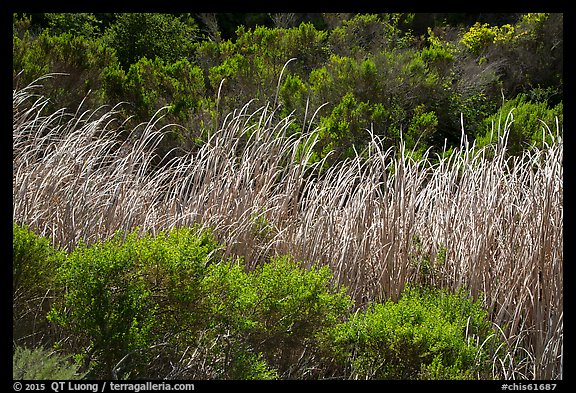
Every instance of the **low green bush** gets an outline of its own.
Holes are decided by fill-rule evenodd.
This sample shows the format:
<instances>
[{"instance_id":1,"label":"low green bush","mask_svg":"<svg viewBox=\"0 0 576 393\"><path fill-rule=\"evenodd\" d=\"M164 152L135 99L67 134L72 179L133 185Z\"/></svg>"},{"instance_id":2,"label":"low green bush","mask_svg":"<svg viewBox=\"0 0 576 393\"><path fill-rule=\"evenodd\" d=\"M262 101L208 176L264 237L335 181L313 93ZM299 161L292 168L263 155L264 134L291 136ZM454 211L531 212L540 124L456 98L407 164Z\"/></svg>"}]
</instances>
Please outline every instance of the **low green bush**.
<instances>
[{"instance_id":1,"label":"low green bush","mask_svg":"<svg viewBox=\"0 0 576 393\"><path fill-rule=\"evenodd\" d=\"M507 149L510 154L519 155L528 147L545 148L544 143L552 144L552 136L556 130L556 120L563 125L563 103L561 102L553 106L545 100L540 101L532 100L528 95L520 94L515 98L506 102L495 114L485 119L483 123L483 129L485 133L479 136L476 141L479 148L490 144L498 143L498 133L502 137L506 126L509 132L507 138Z\"/></svg>"},{"instance_id":2,"label":"low green bush","mask_svg":"<svg viewBox=\"0 0 576 393\"><path fill-rule=\"evenodd\" d=\"M205 275L207 267L219 246L209 233L203 233L191 228L184 228L167 234L161 233L155 238L149 235L142 235L136 230L128 234L119 232L111 239L88 246L82 245L71 252L58 271L58 279L67 289L65 296L49 313L50 320L68 330L77 340L75 351L86 354L86 363L93 362L94 376L109 378L115 375L117 364L129 354L134 354L130 359L137 359L149 348L163 339L164 332L172 328L180 329L178 323L188 325L202 322L202 296L198 284ZM136 375L146 371L137 368L132 372Z\"/></svg>"},{"instance_id":3,"label":"low green bush","mask_svg":"<svg viewBox=\"0 0 576 393\"><path fill-rule=\"evenodd\" d=\"M118 55L118 59L123 69L127 71L131 65L137 62L144 57L151 59L159 57L167 61L172 62L191 56L193 45L198 33L198 28L195 22L185 15L180 18L172 14L152 13L121 13L115 15L115 20L105 32L104 38L107 44L114 49Z\"/></svg>"},{"instance_id":4,"label":"low green bush","mask_svg":"<svg viewBox=\"0 0 576 393\"><path fill-rule=\"evenodd\" d=\"M73 364L65 357L55 352L40 347L32 349L18 346L14 349L13 356L13 380L75 380L82 379L85 374L79 372L77 366Z\"/></svg>"},{"instance_id":5,"label":"low green bush","mask_svg":"<svg viewBox=\"0 0 576 393\"><path fill-rule=\"evenodd\" d=\"M135 230L129 233L118 232L110 239L89 245L81 244L66 256L52 247L47 240L14 224L14 289L27 287L54 292L57 296L46 316L53 325L45 325L42 329L56 328L66 337L54 344L61 352L74 357L80 369L91 378L250 379L366 378L373 379L488 379L501 344L479 300L473 301L462 291L454 294L427 286L406 288L398 302L373 303L364 311L352 312L354 305L345 288L334 286L331 270L326 266L305 266L288 256L277 256L249 271L241 259L224 259L221 246L210 231L196 227L183 227L152 236ZM18 367L24 373L27 366Z\"/></svg>"},{"instance_id":6,"label":"low green bush","mask_svg":"<svg viewBox=\"0 0 576 393\"><path fill-rule=\"evenodd\" d=\"M43 80L42 84L46 90L50 92L50 101L47 106L46 111L53 111L65 108L73 112L81 102L87 108L93 109L105 104L115 103L110 101L102 88L106 85L103 80L104 75L119 67L116 52L100 39L66 33L58 35L52 35L49 29L36 36L27 30L19 36L13 36L13 86L22 87L49 73L64 73L58 77Z\"/></svg>"},{"instance_id":7,"label":"low green bush","mask_svg":"<svg viewBox=\"0 0 576 393\"><path fill-rule=\"evenodd\" d=\"M178 119L180 123L185 124L190 113L196 109L201 98L205 93L202 71L199 67L192 66L188 60L184 59L171 63L166 63L158 57L151 61L144 57L131 65L124 81L123 92L118 95L122 97L128 97L130 102L134 104L135 111L140 118L150 118L161 107L170 105L170 112Z\"/></svg>"},{"instance_id":8,"label":"low green bush","mask_svg":"<svg viewBox=\"0 0 576 393\"><path fill-rule=\"evenodd\" d=\"M306 378L319 376L319 353L323 350L322 343L326 336L327 331L341 323L354 304L344 288L335 288L332 282L332 274L328 266L304 268L300 263L287 256L280 256L258 268L250 274L256 302L251 305L253 326L248 335L249 341L256 351L261 352L269 365L275 368L283 378Z\"/></svg>"},{"instance_id":9,"label":"low green bush","mask_svg":"<svg viewBox=\"0 0 576 393\"><path fill-rule=\"evenodd\" d=\"M328 267L304 269L296 262L287 257L274 258L260 268L247 272L240 260L223 260L219 245L209 231L201 231L196 228L181 228L154 236L140 234L136 231L126 234L119 233L107 241L76 248L58 270L58 279L67 289L65 295L49 314L50 320L65 329L75 340L67 340L74 345L67 350L84 356L85 367L90 367L93 377L163 378L169 376L176 378L264 379L279 377L301 377L314 368L315 354L320 350L321 336L326 329L335 326L351 306L351 300L343 289L334 289Z\"/></svg>"},{"instance_id":10,"label":"low green bush","mask_svg":"<svg viewBox=\"0 0 576 393\"><path fill-rule=\"evenodd\" d=\"M13 339L22 344L36 345L47 340L46 322L45 318L50 306L50 302L54 295L53 291L56 270L64 260L65 254L61 251L52 246L49 239L37 235L27 227L13 222L13 241L12 260L13 282L12 290L13 294Z\"/></svg>"},{"instance_id":11,"label":"low green bush","mask_svg":"<svg viewBox=\"0 0 576 393\"><path fill-rule=\"evenodd\" d=\"M440 290L422 287L423 288L406 288L398 302L375 303L363 313L357 313L346 322L332 330L333 349L353 378L386 379L467 379L490 378L492 356L498 347L496 336L479 301L474 302L462 292L453 294Z\"/></svg>"}]
</instances>

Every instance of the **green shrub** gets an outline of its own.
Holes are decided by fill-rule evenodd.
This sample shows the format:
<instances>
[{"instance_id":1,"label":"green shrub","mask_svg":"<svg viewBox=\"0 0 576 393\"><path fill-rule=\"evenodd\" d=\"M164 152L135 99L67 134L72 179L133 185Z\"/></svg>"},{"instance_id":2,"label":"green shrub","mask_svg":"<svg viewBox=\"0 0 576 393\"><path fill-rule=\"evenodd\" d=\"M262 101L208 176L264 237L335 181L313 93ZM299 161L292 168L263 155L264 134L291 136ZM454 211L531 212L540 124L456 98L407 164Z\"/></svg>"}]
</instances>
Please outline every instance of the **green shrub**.
<instances>
[{"instance_id":1,"label":"green shrub","mask_svg":"<svg viewBox=\"0 0 576 393\"><path fill-rule=\"evenodd\" d=\"M327 328L335 326L343 317L352 303L344 289L336 290L330 282L331 274L328 267L306 269L288 256L274 258L254 271L246 272L244 266L238 261L221 262L209 266L199 286L202 298L190 303L185 313L183 303L173 315L196 315L196 319L190 321L183 317L170 328L173 332L179 328L186 334L174 336L173 347L184 347L190 345L211 350L196 355L195 365L204 364L204 369L192 369L182 373L179 377L239 379L302 378L318 371L319 360L315 357L321 352L321 339Z\"/></svg>"},{"instance_id":2,"label":"green shrub","mask_svg":"<svg viewBox=\"0 0 576 393\"><path fill-rule=\"evenodd\" d=\"M278 42L280 49L280 61L285 62L292 57L297 59L292 69L296 74L302 78L306 78L310 71L327 60L330 52L327 43L328 32L316 29L312 23L302 23L297 27L281 30L282 33Z\"/></svg>"},{"instance_id":3,"label":"green shrub","mask_svg":"<svg viewBox=\"0 0 576 393\"><path fill-rule=\"evenodd\" d=\"M155 236L138 234L137 230L128 234L118 233L107 241L76 248L58 270L58 279L67 289L65 296L51 311L49 319L67 330L74 339L68 340L70 352L82 355L85 365L91 368L92 376L109 378L114 376L160 378L170 375L179 378L266 379L281 376L298 377L310 372L317 364L322 334L341 320L352 304L344 289L333 288L329 267L306 269L288 257L278 257L249 273L240 261L224 261L219 246L210 231L201 231L196 228L180 228Z\"/></svg>"},{"instance_id":4,"label":"green shrub","mask_svg":"<svg viewBox=\"0 0 576 393\"><path fill-rule=\"evenodd\" d=\"M422 58L430 67L438 72L442 76L448 76L451 69L456 59L455 54L456 56L457 51L454 45L449 42L443 41L435 35L430 27L428 27L428 36L427 38L429 45L421 49L419 54Z\"/></svg>"},{"instance_id":5,"label":"green shrub","mask_svg":"<svg viewBox=\"0 0 576 393\"><path fill-rule=\"evenodd\" d=\"M68 33L77 36L94 37L99 35L101 22L91 13L45 13L44 16L47 20L48 28L51 35L59 35L64 33Z\"/></svg>"},{"instance_id":6,"label":"green shrub","mask_svg":"<svg viewBox=\"0 0 576 393\"><path fill-rule=\"evenodd\" d=\"M31 349L18 346L14 349L13 356L13 380L75 380L82 379L85 374L79 373L78 367L70 362L68 358L52 351L47 350L41 347Z\"/></svg>"},{"instance_id":7,"label":"green shrub","mask_svg":"<svg viewBox=\"0 0 576 393\"><path fill-rule=\"evenodd\" d=\"M235 379L306 378L321 375L319 356L322 349L322 340L328 328L336 326L351 307L351 300L343 288L337 290L331 283L331 274L328 267L306 269L298 262L287 256L278 256L253 271L246 272L239 262L228 262L211 265L201 284L204 308L204 325L190 331L189 336L199 337L204 346L212 348L204 357L211 368L210 376L214 378Z\"/></svg>"},{"instance_id":8,"label":"green shrub","mask_svg":"<svg viewBox=\"0 0 576 393\"><path fill-rule=\"evenodd\" d=\"M529 92L534 86L559 88L559 100L562 100L563 56L563 13L528 13L523 15L514 26L508 25L489 27L491 26L477 24L472 27L469 32L464 34L462 39L474 54L475 61L482 64L482 72L488 71L497 74L501 86L494 90L493 99L498 102L502 91L508 97L515 97L519 94Z\"/></svg>"},{"instance_id":9,"label":"green shrub","mask_svg":"<svg viewBox=\"0 0 576 393\"><path fill-rule=\"evenodd\" d=\"M241 53L234 53L234 54L222 60L220 64L209 69L208 72L208 78L213 91L217 91L220 89L220 103L221 113L226 113L241 107L251 100L258 100L261 102L272 101L273 93L276 89L276 83L278 75L272 76L269 70L264 63L264 58L259 56L254 60L251 55L245 55ZM220 85L224 79L221 89Z\"/></svg>"},{"instance_id":10,"label":"green shrub","mask_svg":"<svg viewBox=\"0 0 576 393\"><path fill-rule=\"evenodd\" d=\"M158 109L168 106L167 121L176 122L181 125L186 126L200 106L200 102L206 93L202 71L199 67L192 65L186 58L172 62L167 62L158 57L152 60L144 57L130 66L129 70L124 77L121 73L113 74L108 74L111 88L121 86L120 91L115 91L117 98L126 100L133 104L133 110L137 116L137 121L148 121Z\"/></svg>"},{"instance_id":11,"label":"green shrub","mask_svg":"<svg viewBox=\"0 0 576 393\"><path fill-rule=\"evenodd\" d=\"M64 259L64 253L54 248L48 239L37 235L27 227L13 223L13 244L12 259L13 281L13 337L15 341L36 345L38 341L44 341L44 335L48 333L45 317L50 307L50 302L54 294L54 283L57 269Z\"/></svg>"},{"instance_id":12,"label":"green shrub","mask_svg":"<svg viewBox=\"0 0 576 393\"><path fill-rule=\"evenodd\" d=\"M254 62L260 60L268 66L271 75L278 77L284 64L291 58L296 58L295 62L290 67L299 77L305 77L311 70L327 59L329 53L326 43L327 35L325 31L317 30L312 23L301 23L298 27L286 28L271 28L260 26L247 30L242 26L236 30L237 37L235 44L236 51L249 58Z\"/></svg>"},{"instance_id":13,"label":"green shrub","mask_svg":"<svg viewBox=\"0 0 576 393\"><path fill-rule=\"evenodd\" d=\"M198 285L199 296L187 301L170 301L161 307L165 312L161 319L170 318L171 322L165 325L164 330L170 341L170 347L174 352L173 357L155 365L160 368L183 356L177 352L191 346L199 349L181 362L189 365L176 374L177 378L256 379L293 378L309 377L312 372L320 373L316 356L322 351L324 330L336 325L351 306L351 301L343 289L336 290L330 282L331 276L328 267L305 269L297 262L287 257L277 257L253 271L247 272L239 260L210 264ZM167 371L155 370L156 375L165 375ZM166 355L166 346L161 350Z\"/></svg>"},{"instance_id":14,"label":"green shrub","mask_svg":"<svg viewBox=\"0 0 576 393\"><path fill-rule=\"evenodd\" d=\"M255 291L256 302L252 305L252 317L254 325L249 334L249 339L256 351L261 352L269 364L279 371L282 376L288 378L301 378L318 366L317 359L323 337L328 330L339 323L352 307L352 300L346 293L345 288L335 288L331 282L332 274L328 266L304 268L298 262L287 256L280 256L261 266L252 273L252 287Z\"/></svg>"},{"instance_id":15,"label":"green shrub","mask_svg":"<svg viewBox=\"0 0 576 393\"><path fill-rule=\"evenodd\" d=\"M105 34L105 39L116 52L121 66L127 71L131 65L144 57L151 59L159 57L168 62L173 62L185 58L191 57L193 44L199 29L189 17L183 20L171 14L151 13L123 13L117 15L115 21L110 25Z\"/></svg>"},{"instance_id":16,"label":"green shrub","mask_svg":"<svg viewBox=\"0 0 576 393\"><path fill-rule=\"evenodd\" d=\"M208 291L203 285L212 268L212 264L221 262L220 245L209 230L201 230L195 227L184 227L165 233L139 240L145 261L143 269L146 273L148 286L154 296L157 306L161 312L157 325L165 331L186 329L190 331L204 328L211 311L211 306L206 295Z\"/></svg>"},{"instance_id":17,"label":"green shrub","mask_svg":"<svg viewBox=\"0 0 576 393\"><path fill-rule=\"evenodd\" d=\"M13 243L12 258L13 280L13 296L34 292L32 296L41 294L46 289L50 287L54 277L54 271L59 266L63 254L52 246L49 239L37 235L26 226L22 226L13 222Z\"/></svg>"},{"instance_id":18,"label":"green shrub","mask_svg":"<svg viewBox=\"0 0 576 393\"><path fill-rule=\"evenodd\" d=\"M500 27L496 26L491 26L487 23L476 22L467 32L463 34L460 42L472 52L478 54L491 44L504 41L511 41L514 36L514 27L508 24L504 25Z\"/></svg>"},{"instance_id":19,"label":"green shrub","mask_svg":"<svg viewBox=\"0 0 576 393\"><path fill-rule=\"evenodd\" d=\"M482 309L479 301L473 302L462 292L451 294L441 290L422 288L408 288L403 293L398 302L375 303L363 313L357 313L346 322L332 330L333 347L343 363L351 368L351 376L357 378L384 379L466 379L485 378L490 376L492 355L491 348L496 348L494 334L490 323L486 318L487 312Z\"/></svg>"},{"instance_id":20,"label":"green shrub","mask_svg":"<svg viewBox=\"0 0 576 393\"><path fill-rule=\"evenodd\" d=\"M425 106L422 104L415 108L413 115L408 126L407 132L403 135L406 142L406 148L413 148L423 146L428 146L427 140L431 135L435 133L438 125L438 120L435 112L431 111L425 111Z\"/></svg>"},{"instance_id":21,"label":"green shrub","mask_svg":"<svg viewBox=\"0 0 576 393\"><path fill-rule=\"evenodd\" d=\"M166 234L162 233L155 237L139 234L137 230L128 234L118 233L109 240L89 246L81 245L72 252L58 271L58 279L68 288L63 300L51 310L50 319L62 326L77 338L77 347L71 350L86 354L86 362L94 361L94 376L111 377L117 364L127 355L132 355L130 361L144 361L149 348L163 339L165 334L182 330L181 324L188 326L203 325L205 315L202 311L202 295L199 283L206 273L207 266L220 248L209 232L200 233L197 229L183 228ZM136 376L147 371L137 362L131 374Z\"/></svg>"},{"instance_id":22,"label":"green shrub","mask_svg":"<svg viewBox=\"0 0 576 393\"><path fill-rule=\"evenodd\" d=\"M522 94L513 99L508 101L494 114L486 118L482 124L482 129L484 133L479 135L477 139L477 145L479 148L488 144L497 142L498 132L503 133L507 117L510 113L512 116L508 122L509 132L507 139L507 149L509 153L517 155L529 147L544 148L543 143L552 143L552 136L556 130L556 119L558 119L559 125L563 125L563 106L562 102L552 107L546 101L540 102L530 100L527 95Z\"/></svg>"},{"instance_id":23,"label":"green shrub","mask_svg":"<svg viewBox=\"0 0 576 393\"><path fill-rule=\"evenodd\" d=\"M310 93L307 86L298 75L287 74L280 88L279 92L280 103L282 106L282 111L281 116L287 116L293 112L295 117L300 120L303 120L305 116L312 116L308 113L306 113L307 107L307 103L310 97ZM295 125L294 123L294 128L302 128Z\"/></svg>"},{"instance_id":24,"label":"green shrub","mask_svg":"<svg viewBox=\"0 0 576 393\"><path fill-rule=\"evenodd\" d=\"M225 113L241 107L250 100L274 103L277 95L278 80L287 62L293 58L283 75L287 78L291 73L304 81L309 72L327 59L329 53L325 43L327 33L317 30L311 23L303 23L298 27L286 29L260 26L250 29L241 26L236 30L237 39L222 41L218 46L208 41L197 45L196 60L203 68L210 82L211 90L215 92L220 91L220 109Z\"/></svg>"},{"instance_id":25,"label":"green shrub","mask_svg":"<svg viewBox=\"0 0 576 393\"><path fill-rule=\"evenodd\" d=\"M108 103L102 89L104 76L109 68L118 67L115 51L104 44L101 39L89 38L82 35L76 36L69 33L63 33L59 35L51 35L49 29L36 36L25 30L21 37L13 35L13 85L22 87L49 73L63 73L68 74L42 81L46 90L51 92L50 101L47 110L55 111L64 107L74 111L84 99L84 105L89 108L94 108Z\"/></svg>"},{"instance_id":26,"label":"green shrub","mask_svg":"<svg viewBox=\"0 0 576 393\"><path fill-rule=\"evenodd\" d=\"M368 103L364 102L359 103L353 93L348 93L342 99L333 109L331 114L322 118L320 122L322 139L317 147L323 147L322 156L332 153L334 157L332 160L340 160L347 157L350 158L355 155L355 149L361 150L363 145L368 141L369 135L367 131L370 125L368 122L367 113L372 109Z\"/></svg>"},{"instance_id":27,"label":"green shrub","mask_svg":"<svg viewBox=\"0 0 576 393\"><path fill-rule=\"evenodd\" d=\"M128 235L124 241L120 233L113 238L102 243L91 246L80 245L71 253L58 271L58 278L67 289L61 304L56 304L49 314L50 321L58 324L75 336L81 348L78 352L84 352L87 356L86 362L93 360L97 362L94 371L97 376L112 378L112 368L128 352L145 348L152 342L152 330L155 308L143 275L144 261L142 257L143 248L135 233Z\"/></svg>"},{"instance_id":28,"label":"green shrub","mask_svg":"<svg viewBox=\"0 0 576 393\"><path fill-rule=\"evenodd\" d=\"M231 379L318 378L335 375L356 378L389 379L469 379L488 378L498 343L479 301L473 302L462 292L454 294L428 288L406 290L398 302L375 303L366 311L349 317L353 304L345 289L334 286L329 268L313 265L307 269L289 256L278 256L250 271L238 260L223 261L220 246L209 231L186 227L153 236L135 231L125 234L119 232L111 239L88 246L80 245L56 268L57 280L39 281L48 286L66 288L47 317L70 335L57 346L72 355L95 377ZM15 246L15 261L26 261L22 249L35 256L45 255L31 261L50 260L46 255L59 255L49 247L46 239L36 237L15 226L15 244L24 243L21 238L32 238L28 246ZM15 266L30 266L21 262Z\"/></svg>"},{"instance_id":29,"label":"green shrub","mask_svg":"<svg viewBox=\"0 0 576 393\"><path fill-rule=\"evenodd\" d=\"M396 46L401 43L400 32L393 20L387 21L375 14L359 14L350 19L343 22L341 26L335 28L328 39L334 53L343 56L349 56L360 58L364 56L368 53L376 53Z\"/></svg>"}]
</instances>

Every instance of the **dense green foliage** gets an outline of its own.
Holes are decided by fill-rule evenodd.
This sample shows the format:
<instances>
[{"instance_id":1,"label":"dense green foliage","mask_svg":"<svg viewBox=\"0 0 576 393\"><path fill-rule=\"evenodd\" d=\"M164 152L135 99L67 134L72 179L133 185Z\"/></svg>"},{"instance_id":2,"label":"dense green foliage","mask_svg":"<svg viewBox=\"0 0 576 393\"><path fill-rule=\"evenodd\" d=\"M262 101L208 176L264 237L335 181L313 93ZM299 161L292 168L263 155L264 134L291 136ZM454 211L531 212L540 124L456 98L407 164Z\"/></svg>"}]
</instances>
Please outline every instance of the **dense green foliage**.
<instances>
[{"instance_id":1,"label":"dense green foliage","mask_svg":"<svg viewBox=\"0 0 576 393\"><path fill-rule=\"evenodd\" d=\"M538 97L531 99L525 94L519 94L515 99L507 102L494 114L484 120L484 124L486 131L485 135L480 135L477 139L478 148L488 143L495 143L497 139L495 130L499 129L498 124L503 124L507 116L511 116L514 120L510 125L510 129L508 137L511 153L515 154L519 154L521 150L530 146L541 148L547 143L551 143L551 136L550 129L555 125L557 120L561 125L563 122L563 103L561 102L550 109L545 98L543 100Z\"/></svg>"},{"instance_id":2,"label":"dense green foliage","mask_svg":"<svg viewBox=\"0 0 576 393\"><path fill-rule=\"evenodd\" d=\"M78 373L78 367L70 363L68 359L54 352L41 348L30 349L22 347L16 347L13 356L13 368L12 375L14 380L69 380L82 379L85 375Z\"/></svg>"},{"instance_id":3,"label":"dense green foliage","mask_svg":"<svg viewBox=\"0 0 576 393\"><path fill-rule=\"evenodd\" d=\"M12 290L13 294L13 339L31 345L37 345L45 343L48 339L49 333L46 324L46 315L49 309L55 286L56 270L65 258L64 253L55 249L50 243L49 239L38 236L31 231L25 226L21 226L14 223L13 228L12 268L13 276Z\"/></svg>"},{"instance_id":4,"label":"dense green foliage","mask_svg":"<svg viewBox=\"0 0 576 393\"><path fill-rule=\"evenodd\" d=\"M143 13L128 13L118 15L115 21L106 31L104 39L116 52L121 65L126 70L134 63L145 57L150 58L160 57L168 62L173 62L186 57L191 50L197 30L195 24L188 19L184 21L178 18L165 14Z\"/></svg>"},{"instance_id":5,"label":"dense green foliage","mask_svg":"<svg viewBox=\"0 0 576 393\"><path fill-rule=\"evenodd\" d=\"M468 138L484 137L487 130L486 119L495 114L505 101L513 103L520 94L541 104L544 117L554 117L562 100L563 74L563 14L535 14L449 14L196 14L53 14L13 15L13 71L15 84L24 85L49 72L63 72L70 75L49 81L55 107L75 108L91 89L87 104L95 106L126 101L133 106L124 115L135 123L146 121L162 106L170 106L169 115L162 120L183 125L182 133L169 142L171 146L192 146L218 127L218 119L252 100L279 105L279 115L295 112L298 121L292 127L295 132L310 124L323 127L315 153L321 158L331 151L330 163L352 155L353 150L362 151L368 139L366 129L371 129L391 146L404 139L408 148L441 150L446 142L448 147L457 145L460 140L463 120ZM523 130L530 139L514 141L511 151L519 151L535 141L534 130Z\"/></svg>"},{"instance_id":6,"label":"dense green foliage","mask_svg":"<svg viewBox=\"0 0 576 393\"><path fill-rule=\"evenodd\" d=\"M77 366L68 365L44 351L16 348L13 356L19 375L45 376L45 367L76 375L78 369L90 378L209 378L232 379L308 378L427 378L442 379L490 377L487 371L497 348L486 343L494 331L479 303L470 301L463 292L455 295L432 289L408 289L398 302L372 303L366 312L356 312L345 288L335 288L328 266L306 268L288 256L274 257L264 264L248 272L241 260L223 260L220 246L207 229L184 227L154 236L135 231L87 246L82 245L70 252L56 270L57 280L52 282L57 294L47 317L51 324L37 325L46 330L59 330L61 338L52 343L61 352L74 357ZM17 249L36 255L44 261L35 244L29 242ZM45 365L38 370L28 359L45 358ZM21 237L22 228L14 224L14 239ZM29 258L24 266L34 265Z\"/></svg>"},{"instance_id":7,"label":"dense green foliage","mask_svg":"<svg viewBox=\"0 0 576 393\"><path fill-rule=\"evenodd\" d=\"M125 236L121 234L100 244L75 249L59 270L58 277L66 288L65 297L51 310L50 319L64 328L78 340L76 349L84 350L86 362L92 362L94 376L111 377L117 373L135 378L168 375L172 370L166 369L170 354L178 355L189 346L198 346L207 365L202 369L181 370L185 376L251 379L295 372L297 357L306 349L313 352L323 328L334 326L350 305L350 301L343 290L333 292L330 285L330 273L327 267L305 271L287 257L278 257L254 272L246 273L240 261L224 261L218 257L219 247L208 232L183 227L168 234L139 237L136 231Z\"/></svg>"},{"instance_id":8,"label":"dense green foliage","mask_svg":"<svg viewBox=\"0 0 576 393\"><path fill-rule=\"evenodd\" d=\"M482 309L480 301L471 302L463 292L454 294L428 288L407 288L398 302L389 301L381 304L375 304L363 313L356 314L345 323L338 326L333 333L334 347L345 362L350 364L353 374L359 378L382 379L469 379L490 377L492 362L491 354L497 351L498 339L494 334L491 324L487 320L487 312Z\"/></svg>"}]
</instances>

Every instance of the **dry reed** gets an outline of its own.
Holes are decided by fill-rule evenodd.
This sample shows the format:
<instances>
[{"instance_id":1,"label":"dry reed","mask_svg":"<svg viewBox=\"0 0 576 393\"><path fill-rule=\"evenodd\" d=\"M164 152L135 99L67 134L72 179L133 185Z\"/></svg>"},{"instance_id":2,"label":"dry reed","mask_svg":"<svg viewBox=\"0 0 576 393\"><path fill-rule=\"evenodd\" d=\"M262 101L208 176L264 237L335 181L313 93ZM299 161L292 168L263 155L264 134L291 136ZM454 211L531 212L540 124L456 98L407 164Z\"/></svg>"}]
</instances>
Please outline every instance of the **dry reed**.
<instances>
[{"instance_id":1,"label":"dry reed","mask_svg":"<svg viewBox=\"0 0 576 393\"><path fill-rule=\"evenodd\" d=\"M507 343L505 357L494 361L494 376L499 378L562 379L563 347L563 142L557 130L554 142L543 149L527 149L521 157L511 157L506 154L506 139L512 116L504 122L496 145L477 150L464 139L460 148L433 161L427 152L422 159L414 160L404 148L383 150L380 138L374 134L366 153L339 163L320 174L322 162L312 163L311 149L316 142L314 129L291 135L288 131L292 118L280 118L267 105L251 112L248 104L224 118L220 126L198 150L176 154L157 168L155 148L171 127L156 128L161 111L148 122L127 133L116 120L114 108L68 114L63 110L47 115L41 114L47 99L34 94L37 84L13 91L13 219L34 229L65 249L73 249L80 241L90 243L136 227L151 232L200 223L213 229L230 255L242 256L250 269L271 255L288 253L307 263L330 264L337 282L346 286L359 305L369 300L396 299L407 283L423 280L433 285L455 289L466 286L474 298L483 294L486 307Z\"/></svg>"}]
</instances>

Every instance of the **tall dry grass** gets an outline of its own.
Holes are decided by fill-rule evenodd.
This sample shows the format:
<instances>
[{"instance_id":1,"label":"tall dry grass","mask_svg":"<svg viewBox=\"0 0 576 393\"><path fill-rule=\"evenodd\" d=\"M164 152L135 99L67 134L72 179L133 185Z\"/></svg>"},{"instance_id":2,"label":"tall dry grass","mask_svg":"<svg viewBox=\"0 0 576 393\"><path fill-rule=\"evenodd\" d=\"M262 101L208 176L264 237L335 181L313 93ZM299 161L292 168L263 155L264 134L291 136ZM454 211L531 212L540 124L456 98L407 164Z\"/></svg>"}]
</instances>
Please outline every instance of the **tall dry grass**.
<instances>
[{"instance_id":1,"label":"tall dry grass","mask_svg":"<svg viewBox=\"0 0 576 393\"><path fill-rule=\"evenodd\" d=\"M428 153L416 160L404 148L383 150L378 136L374 135L367 151L319 173L322 162L313 163L311 149L315 142L315 130L305 129L295 135L288 132L292 118L279 118L268 105L252 111L249 104L227 116L205 144L193 152L178 151L159 158L154 150L171 127L159 128L155 125L161 114L133 130L124 130L116 119L114 108L80 112L43 114L46 98L36 95L38 84L13 91L13 220L27 225L69 250L81 241L87 243L106 238L118 230L140 229L153 232L196 223L212 228L231 254L244 257L249 268L264 262L269 255L288 253L308 263L318 262L330 265L338 283L346 285L359 305L373 299L397 298L407 283L418 281L453 289L465 286L473 296L484 295L484 302L506 342L506 357L494 360L494 374L496 378L562 379L563 347L563 144L558 124L554 142L541 150L526 150L520 158L506 155L506 138L512 115L497 127L498 144L478 150L463 138L461 148L434 160Z\"/></svg>"}]
</instances>

